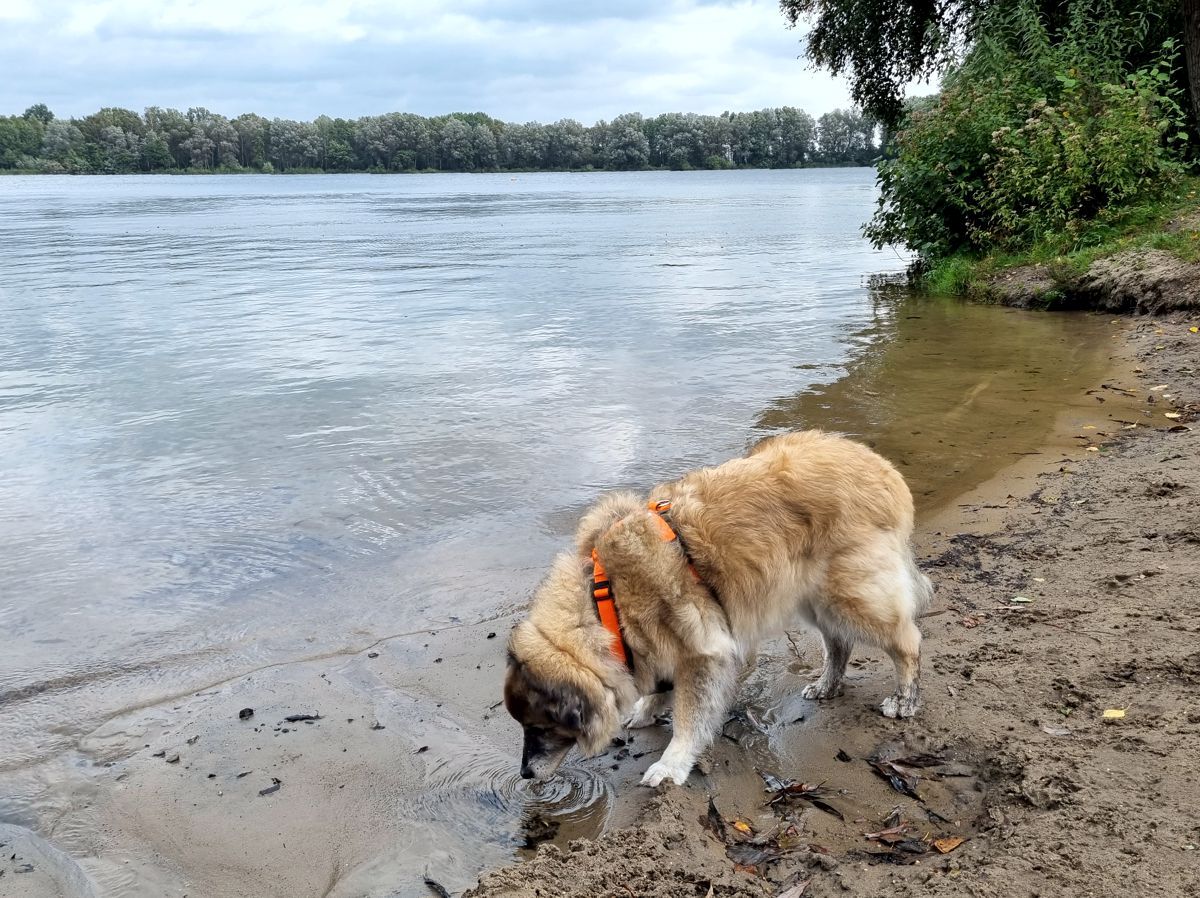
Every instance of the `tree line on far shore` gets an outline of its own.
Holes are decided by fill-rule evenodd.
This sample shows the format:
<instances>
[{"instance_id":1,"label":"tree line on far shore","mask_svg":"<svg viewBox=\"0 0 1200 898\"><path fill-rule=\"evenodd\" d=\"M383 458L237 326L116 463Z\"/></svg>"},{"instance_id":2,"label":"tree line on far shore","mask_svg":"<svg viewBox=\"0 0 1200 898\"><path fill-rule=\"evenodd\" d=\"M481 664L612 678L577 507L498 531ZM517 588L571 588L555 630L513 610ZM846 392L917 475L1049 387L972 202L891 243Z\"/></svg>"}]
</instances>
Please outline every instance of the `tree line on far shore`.
<instances>
[{"instance_id":1,"label":"tree line on far shore","mask_svg":"<svg viewBox=\"0 0 1200 898\"><path fill-rule=\"evenodd\" d=\"M203 108L180 110L149 106L142 114L123 108L105 108L83 118L58 119L45 104L36 104L20 115L0 116L0 169L47 173L123 173L183 171L291 171L366 172L434 171L699 169L793 167L808 165L869 165L880 155L877 122L855 110L835 110L817 118L791 107L715 115L668 113L648 118L632 112L588 127L568 118L551 124L503 122L480 112L426 117L409 113L391 113L352 120L322 116L309 123L247 114L230 119Z\"/></svg>"}]
</instances>

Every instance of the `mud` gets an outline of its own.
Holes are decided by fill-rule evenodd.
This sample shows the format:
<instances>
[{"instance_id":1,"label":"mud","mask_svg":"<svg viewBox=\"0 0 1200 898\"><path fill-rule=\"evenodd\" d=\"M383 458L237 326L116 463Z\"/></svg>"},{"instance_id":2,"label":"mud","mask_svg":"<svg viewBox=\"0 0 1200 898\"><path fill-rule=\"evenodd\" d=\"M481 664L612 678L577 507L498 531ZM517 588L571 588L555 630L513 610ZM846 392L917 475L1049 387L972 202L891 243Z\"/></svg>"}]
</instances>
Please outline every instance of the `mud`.
<instances>
[{"instance_id":1,"label":"mud","mask_svg":"<svg viewBox=\"0 0 1200 898\"><path fill-rule=\"evenodd\" d=\"M1135 418L1078 432L1078 449L1024 459L925 522L920 540L924 566L939 592L925 620L924 709L913 722L886 721L871 709L886 683L886 668L867 652L845 697L817 708L806 725L789 732L785 696L818 659L809 643L801 643L799 659L786 643L764 653L758 676L766 691L750 691L747 707L780 709L755 738L768 741L786 776L825 783L833 803L845 806L844 822L809 807L792 818L796 837L779 859L754 872L738 868L703 822L710 794L725 819L743 819L760 832L781 823L750 783L756 749L719 741L708 774L650 797L632 823L590 840L543 846L531 861L486 875L466 896L773 896L806 882L805 896L950 895L999 896L1146 894L1181 896L1200 893L1200 777L1193 762L1200 753L1200 502L1200 335L1189 332L1200 318L1178 314L1139 322L1123 334L1118 350L1132 370L1130 381L1109 384L1106 392L1136 397ZM899 795L865 770L864 755L888 745L940 754L967 776L922 784L924 803ZM952 832L967 840L944 856L932 851L897 862L863 834L879 830L896 805L924 838ZM850 763L806 753L804 739L819 731L846 743Z\"/></svg>"}]
</instances>

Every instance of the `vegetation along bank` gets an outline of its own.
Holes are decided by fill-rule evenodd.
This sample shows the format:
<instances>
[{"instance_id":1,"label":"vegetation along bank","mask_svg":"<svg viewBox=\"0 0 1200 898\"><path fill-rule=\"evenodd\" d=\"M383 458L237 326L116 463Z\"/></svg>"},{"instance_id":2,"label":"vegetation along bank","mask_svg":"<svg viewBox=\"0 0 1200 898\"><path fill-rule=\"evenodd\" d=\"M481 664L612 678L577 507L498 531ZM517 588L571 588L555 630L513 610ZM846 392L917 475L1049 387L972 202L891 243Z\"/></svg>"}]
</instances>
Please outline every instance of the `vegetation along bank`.
<instances>
[{"instance_id":1,"label":"vegetation along bank","mask_svg":"<svg viewBox=\"0 0 1200 898\"><path fill-rule=\"evenodd\" d=\"M816 16L808 50L816 63L851 75L855 100L893 132L879 167L880 207L864 231L877 245L902 244L916 252L915 279L935 291L964 294L1020 305L1161 311L1196 307L1200 296L1200 181L1197 176L1200 111L1200 0L1002 0L987 4L949 2L900 8L870 0L785 0L783 7L791 17ZM939 94L903 102L901 90L916 77L940 75Z\"/></svg>"}]
</instances>

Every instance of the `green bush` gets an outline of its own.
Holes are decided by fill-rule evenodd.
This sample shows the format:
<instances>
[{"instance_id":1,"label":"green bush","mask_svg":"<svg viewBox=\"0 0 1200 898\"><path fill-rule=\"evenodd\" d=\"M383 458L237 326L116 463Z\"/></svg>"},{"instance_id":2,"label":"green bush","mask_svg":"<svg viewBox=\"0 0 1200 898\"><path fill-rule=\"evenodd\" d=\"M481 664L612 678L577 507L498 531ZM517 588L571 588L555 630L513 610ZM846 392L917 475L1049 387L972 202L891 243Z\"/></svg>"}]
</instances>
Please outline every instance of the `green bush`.
<instances>
[{"instance_id":1,"label":"green bush","mask_svg":"<svg viewBox=\"0 0 1200 898\"><path fill-rule=\"evenodd\" d=\"M865 232L876 245L904 243L929 263L963 252L1016 251L1055 233L1077 234L1084 224L1110 209L1165 190L1183 171L1184 116L1171 75L1177 63L1178 49L1168 40L1150 63L1128 72L1122 61L1136 57L1145 24L1121 11L1119 0L1071 0L1067 23L1053 32L1030 4L994 16L985 38L947 79L939 97L914 105L894 140L892 157L880 166L881 205Z\"/></svg>"}]
</instances>

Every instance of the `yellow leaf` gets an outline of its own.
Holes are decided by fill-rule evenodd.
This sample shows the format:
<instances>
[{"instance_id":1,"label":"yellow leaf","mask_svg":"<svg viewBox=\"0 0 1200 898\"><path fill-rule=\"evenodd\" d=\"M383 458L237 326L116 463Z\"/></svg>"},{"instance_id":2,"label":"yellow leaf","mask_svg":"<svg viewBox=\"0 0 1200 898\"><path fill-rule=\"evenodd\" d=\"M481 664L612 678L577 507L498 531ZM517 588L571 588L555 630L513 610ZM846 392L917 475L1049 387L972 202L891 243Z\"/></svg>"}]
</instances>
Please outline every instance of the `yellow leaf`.
<instances>
[{"instance_id":1,"label":"yellow leaf","mask_svg":"<svg viewBox=\"0 0 1200 898\"><path fill-rule=\"evenodd\" d=\"M1194 334L1199 333L1200 333L1200 327L1194 326L1189 328L1189 332Z\"/></svg>"},{"instance_id":2,"label":"yellow leaf","mask_svg":"<svg viewBox=\"0 0 1200 898\"><path fill-rule=\"evenodd\" d=\"M1124 718L1126 713L1125 709L1106 709L1102 715L1103 719L1111 720Z\"/></svg>"},{"instance_id":3,"label":"yellow leaf","mask_svg":"<svg viewBox=\"0 0 1200 898\"><path fill-rule=\"evenodd\" d=\"M1084 430L1095 430L1097 426L1093 425L1086 425L1081 428Z\"/></svg>"},{"instance_id":4,"label":"yellow leaf","mask_svg":"<svg viewBox=\"0 0 1200 898\"><path fill-rule=\"evenodd\" d=\"M1087 448L1086 446L1086 451L1093 452L1098 452L1100 451L1098 447L1094 446L1088 446Z\"/></svg>"},{"instance_id":5,"label":"yellow leaf","mask_svg":"<svg viewBox=\"0 0 1200 898\"><path fill-rule=\"evenodd\" d=\"M932 845L938 852L943 854L951 852L966 841L963 837L954 836L933 840Z\"/></svg>"},{"instance_id":6,"label":"yellow leaf","mask_svg":"<svg viewBox=\"0 0 1200 898\"><path fill-rule=\"evenodd\" d=\"M749 824L741 820L734 820L732 825L737 831L747 835L753 835L754 831Z\"/></svg>"},{"instance_id":7,"label":"yellow leaf","mask_svg":"<svg viewBox=\"0 0 1200 898\"><path fill-rule=\"evenodd\" d=\"M1181 416L1181 414L1177 412L1168 412L1164 413L1164 417L1173 420L1179 419Z\"/></svg>"}]
</instances>

